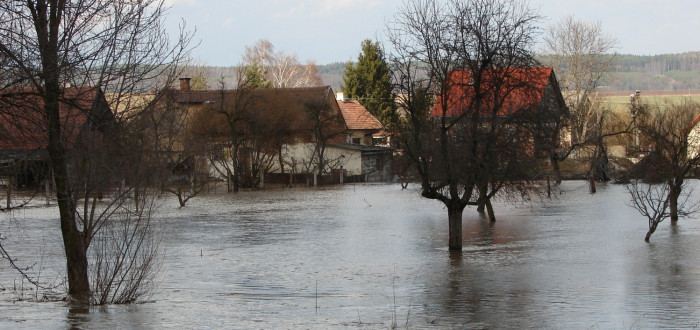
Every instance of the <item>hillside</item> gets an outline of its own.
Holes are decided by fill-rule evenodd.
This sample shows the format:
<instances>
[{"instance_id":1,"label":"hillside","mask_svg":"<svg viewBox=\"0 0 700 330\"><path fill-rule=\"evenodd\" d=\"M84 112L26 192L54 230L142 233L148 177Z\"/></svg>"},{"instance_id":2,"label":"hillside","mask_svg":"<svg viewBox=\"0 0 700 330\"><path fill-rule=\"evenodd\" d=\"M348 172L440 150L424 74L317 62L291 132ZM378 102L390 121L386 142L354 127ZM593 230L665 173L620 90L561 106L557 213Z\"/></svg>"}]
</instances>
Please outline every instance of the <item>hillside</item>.
<instances>
[{"instance_id":1,"label":"hillside","mask_svg":"<svg viewBox=\"0 0 700 330\"><path fill-rule=\"evenodd\" d=\"M600 87L601 91L618 92L638 90L649 91L677 91L700 90L700 52L693 52L689 53L656 55L652 56L618 55L618 63L613 72L609 73L606 84ZM331 85L335 90L341 83L345 63L334 63L319 66L319 72L323 74L324 82Z\"/></svg>"},{"instance_id":2,"label":"hillside","mask_svg":"<svg viewBox=\"0 0 700 330\"><path fill-rule=\"evenodd\" d=\"M599 87L602 92L623 92L636 90L649 91L679 91L700 90L700 52L689 52L691 53L657 55L651 56L625 55L618 55L618 63L613 72L609 72L606 85ZM340 90L345 62L336 62L318 66L318 71L326 85L332 86L334 90ZM204 67L211 88L217 88L219 80L223 79L229 89L235 85L235 67Z\"/></svg>"}]
</instances>

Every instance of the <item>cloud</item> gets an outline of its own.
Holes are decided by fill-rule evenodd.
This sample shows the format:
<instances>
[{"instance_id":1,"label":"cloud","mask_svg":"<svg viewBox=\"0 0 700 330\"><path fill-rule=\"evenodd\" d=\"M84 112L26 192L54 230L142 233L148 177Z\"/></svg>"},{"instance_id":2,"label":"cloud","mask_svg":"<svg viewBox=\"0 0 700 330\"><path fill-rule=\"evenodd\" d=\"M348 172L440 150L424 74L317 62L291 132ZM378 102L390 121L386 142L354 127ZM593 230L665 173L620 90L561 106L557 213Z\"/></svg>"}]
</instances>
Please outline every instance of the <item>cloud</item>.
<instances>
[{"instance_id":1,"label":"cloud","mask_svg":"<svg viewBox=\"0 0 700 330\"><path fill-rule=\"evenodd\" d=\"M229 18L225 20L221 23L221 27L225 27L229 26L234 22L233 18Z\"/></svg>"},{"instance_id":2,"label":"cloud","mask_svg":"<svg viewBox=\"0 0 700 330\"><path fill-rule=\"evenodd\" d=\"M275 5L273 8L278 8L278 11L273 15L277 18L284 18L305 16L310 17L326 17L332 15L339 15L349 11L360 9L364 10L377 7L382 4L380 0L303 0L299 1L274 1Z\"/></svg>"},{"instance_id":3,"label":"cloud","mask_svg":"<svg viewBox=\"0 0 700 330\"><path fill-rule=\"evenodd\" d=\"M171 8L175 5L181 5L194 6L199 4L199 0L164 0L164 5L167 7L171 7Z\"/></svg>"},{"instance_id":4,"label":"cloud","mask_svg":"<svg viewBox=\"0 0 700 330\"><path fill-rule=\"evenodd\" d=\"M348 10L359 9L366 9L375 7L379 5L381 1L373 0L318 0L313 2L317 2L320 6L318 13L323 15L326 14L339 14L343 12Z\"/></svg>"}]
</instances>

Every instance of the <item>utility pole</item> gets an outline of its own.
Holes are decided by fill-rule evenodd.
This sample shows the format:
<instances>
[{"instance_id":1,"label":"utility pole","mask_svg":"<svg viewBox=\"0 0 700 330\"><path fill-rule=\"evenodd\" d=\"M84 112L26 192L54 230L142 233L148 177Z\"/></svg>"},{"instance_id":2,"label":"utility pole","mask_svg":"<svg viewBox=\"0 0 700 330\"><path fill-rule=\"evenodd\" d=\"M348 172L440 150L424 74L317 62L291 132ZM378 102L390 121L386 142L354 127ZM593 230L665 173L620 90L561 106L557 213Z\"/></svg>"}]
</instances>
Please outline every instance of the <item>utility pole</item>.
<instances>
[{"instance_id":1,"label":"utility pole","mask_svg":"<svg viewBox=\"0 0 700 330\"><path fill-rule=\"evenodd\" d=\"M634 126L635 146L639 151L639 141L640 131L638 127L636 122L636 118L637 114L639 114L642 109L641 102L641 91L636 89L636 93L630 95L630 110L632 119Z\"/></svg>"}]
</instances>

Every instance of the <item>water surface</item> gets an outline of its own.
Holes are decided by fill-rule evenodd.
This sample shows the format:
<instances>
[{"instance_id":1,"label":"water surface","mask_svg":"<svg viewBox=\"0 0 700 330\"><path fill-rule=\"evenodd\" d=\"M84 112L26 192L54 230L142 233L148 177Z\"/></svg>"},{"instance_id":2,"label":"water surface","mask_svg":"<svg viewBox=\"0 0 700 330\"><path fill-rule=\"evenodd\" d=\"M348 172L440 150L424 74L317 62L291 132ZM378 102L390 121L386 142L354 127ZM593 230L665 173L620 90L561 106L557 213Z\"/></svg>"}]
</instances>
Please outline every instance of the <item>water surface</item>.
<instances>
[{"instance_id":1,"label":"water surface","mask_svg":"<svg viewBox=\"0 0 700 330\"><path fill-rule=\"evenodd\" d=\"M164 200L155 220L165 254L158 290L152 303L73 310L64 302L40 303L16 300L17 277L4 263L0 264L0 327L41 328L314 328L389 328L395 322L399 328L690 328L700 326L700 223L684 218L675 229L663 222L648 244L643 241L647 221L626 205L628 199L624 186L600 185L597 194L589 194L585 182L564 182L556 199L545 203L512 206L496 203L497 222L492 224L479 217L473 208L464 211L464 252L456 254L447 251L447 212L439 202L423 199L416 188L401 191L400 185L347 185L328 188L264 191L233 194L212 194L195 198L180 210L173 199ZM54 208L36 207L3 217L2 228L20 261L41 260L42 278L63 276L61 242L55 235L58 225Z\"/></svg>"}]
</instances>

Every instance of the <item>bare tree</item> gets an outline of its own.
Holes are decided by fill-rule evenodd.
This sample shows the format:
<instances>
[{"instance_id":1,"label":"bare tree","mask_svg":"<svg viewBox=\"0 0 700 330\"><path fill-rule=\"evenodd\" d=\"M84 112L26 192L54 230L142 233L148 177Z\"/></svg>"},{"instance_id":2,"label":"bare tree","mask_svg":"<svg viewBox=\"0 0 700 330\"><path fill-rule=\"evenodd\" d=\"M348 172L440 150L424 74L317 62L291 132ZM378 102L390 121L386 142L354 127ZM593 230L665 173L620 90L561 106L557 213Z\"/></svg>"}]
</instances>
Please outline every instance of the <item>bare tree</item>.
<instances>
[{"instance_id":1,"label":"bare tree","mask_svg":"<svg viewBox=\"0 0 700 330\"><path fill-rule=\"evenodd\" d=\"M141 200L130 200L120 204L118 211L110 215L109 221L104 222L103 226L94 237L94 247L91 252L91 269L92 303L97 305L130 303L146 299L152 294L155 287L156 274L160 268L161 262L161 255L158 250L159 240L154 235L151 226L151 213L155 210L156 189L142 189L140 193L133 196ZM113 196L115 200L123 200L123 196Z\"/></svg>"},{"instance_id":2,"label":"bare tree","mask_svg":"<svg viewBox=\"0 0 700 330\"><path fill-rule=\"evenodd\" d=\"M671 188L666 182L660 183L645 183L638 179L634 179L627 185L627 189L630 195L630 205L638 211L641 215L646 217L648 221L648 230L644 238L645 242L649 242L652 235L656 230L659 224L668 218L671 218L671 199L676 197L676 215L690 216L700 210L699 205L690 201L691 193L686 190L685 183L682 184L683 192L673 198Z\"/></svg>"},{"instance_id":3,"label":"bare tree","mask_svg":"<svg viewBox=\"0 0 700 330\"><path fill-rule=\"evenodd\" d=\"M299 60L296 55L288 55L281 51L275 52L274 46L269 40L261 39L252 46L246 46L246 50L243 58L244 66L249 67L256 67L265 78L271 83L270 87L281 88L310 87L322 85L322 79L318 73L316 65L310 61L303 65Z\"/></svg>"},{"instance_id":4,"label":"bare tree","mask_svg":"<svg viewBox=\"0 0 700 330\"><path fill-rule=\"evenodd\" d=\"M329 86L326 90L322 104L314 103L306 104L307 113L305 114L311 124L310 128L312 140L313 150L312 155L309 159L313 171L321 175L328 173L332 170L331 163L337 163L337 159L333 158L329 158L326 152L329 144L339 136L345 134L345 126L341 112L334 112L330 105L330 101L333 97L332 90Z\"/></svg>"},{"instance_id":5,"label":"bare tree","mask_svg":"<svg viewBox=\"0 0 700 330\"><path fill-rule=\"evenodd\" d=\"M191 125L193 114L185 107L175 101L172 95L161 97L162 101L156 106L150 107L131 121L130 126L137 130L143 138L143 144L151 173L157 181L152 183L163 191L175 195L178 199L180 207L184 207L189 200L195 197L204 190L207 184L208 174L202 160L205 156L205 147L203 139L199 136L192 134ZM175 91L166 91L168 95Z\"/></svg>"},{"instance_id":6,"label":"bare tree","mask_svg":"<svg viewBox=\"0 0 700 330\"><path fill-rule=\"evenodd\" d=\"M242 187L253 188L258 186L263 175L270 170L274 162L280 155L283 142L289 133L286 126L290 120L290 114L285 107L265 106L266 98L275 95L271 90L254 88L248 85L248 81L243 76L235 90L227 90L222 86L218 91L206 93L213 98L193 115L193 134L203 140L207 155L214 168L230 182L228 191L237 191Z\"/></svg>"},{"instance_id":7,"label":"bare tree","mask_svg":"<svg viewBox=\"0 0 700 330\"><path fill-rule=\"evenodd\" d=\"M669 217L669 187L665 184L647 184L643 183L638 180L633 180L627 187L629 193L631 197L631 206L648 219L648 231L645 236L645 241L649 242L651 236L655 231L659 223Z\"/></svg>"},{"instance_id":8,"label":"bare tree","mask_svg":"<svg viewBox=\"0 0 700 330\"><path fill-rule=\"evenodd\" d=\"M462 214L465 207L470 205L487 207L490 220L495 220L491 200L498 195L505 197L525 195L536 186L530 179L534 174L526 163L534 160L534 155L525 145L534 138L528 117L535 109L521 109L518 114L506 112L505 100L515 89L528 94L531 86L527 78L515 72L535 63L530 50L536 30L535 24L540 18L522 2L481 0L437 2L420 0L406 2L389 27L389 38L395 52L392 56L396 94L400 95L398 108L404 112L403 126L409 130L399 132L404 150L414 164L421 178L422 196L441 201L448 209L450 250L462 250Z\"/></svg>"},{"instance_id":9,"label":"bare tree","mask_svg":"<svg viewBox=\"0 0 700 330\"><path fill-rule=\"evenodd\" d=\"M577 20L574 16L569 15L548 27L544 39L543 62L554 67L557 73L559 84L569 109L567 116L560 121L561 128L568 127L571 134L572 143L568 148L552 150L550 160L556 176L556 181L560 183L559 162L567 158L573 151L593 147L595 151L591 161L591 167L597 180L609 180L604 169L607 165L607 152L602 142L605 135L611 134L616 135L625 133L621 131L615 133L603 131L605 115L601 110L601 103L594 97L593 92L604 80L606 75L615 63L616 55L611 53L616 46L617 40L603 32L601 22Z\"/></svg>"},{"instance_id":10,"label":"bare tree","mask_svg":"<svg viewBox=\"0 0 700 330\"><path fill-rule=\"evenodd\" d=\"M646 113L642 113L638 126L643 137L651 148L651 154L641 161L635 174L638 178L653 182L659 182L666 187L661 190L668 195L664 198L668 210L660 209L657 223L667 217L671 219L671 223L675 225L681 216L689 216L697 211L697 207L687 205L682 201L686 199L688 194L684 194L685 181L689 173L700 165L700 154L697 149L700 144L700 136L697 131L697 115L700 111L700 107L697 103L688 102L681 104L674 104L666 108L658 107L649 107ZM632 185L631 192L633 196L639 195L638 186ZM635 203L650 203L648 198L636 198L641 201ZM646 206L656 209L653 205L660 205L656 202Z\"/></svg>"},{"instance_id":11,"label":"bare tree","mask_svg":"<svg viewBox=\"0 0 700 330\"><path fill-rule=\"evenodd\" d=\"M133 115L139 111L135 108L133 95L148 91L153 92L168 85L176 75L177 67L187 53L191 36L183 30L173 44L165 32L163 24L164 7L162 1L152 0L133 2L106 0L27 0L0 2L0 56L6 60L3 70L8 84L0 89L24 89L40 100L34 107L23 108L25 114L34 113L46 134L60 216L60 221L66 259L69 296L78 302L89 302L91 293L88 271L88 249L92 240L105 225L121 204L115 201L106 208L98 207L97 200L116 179L116 173L127 174L126 158L111 164L112 168L96 161L81 164L80 171L69 165L74 159L90 160L88 155L72 154L63 135L65 129L60 105L76 103L65 91L67 86L86 86L100 89L109 94L110 106L118 122L126 124L126 114ZM102 145L89 146L88 150L100 151L107 158L107 143Z\"/></svg>"},{"instance_id":12,"label":"bare tree","mask_svg":"<svg viewBox=\"0 0 700 330\"><path fill-rule=\"evenodd\" d=\"M589 99L594 91L604 80L606 73L610 71L616 60L616 55L611 53L615 48L617 43L616 39L604 33L600 21L591 22L579 20L572 16L566 16L556 23L548 27L544 39L545 43L544 60L555 68L561 88L570 110L570 128L572 132L573 143L579 143L588 139L588 132L595 121L596 112Z\"/></svg>"},{"instance_id":13,"label":"bare tree","mask_svg":"<svg viewBox=\"0 0 700 330\"><path fill-rule=\"evenodd\" d=\"M226 89L222 80L216 97L208 107L201 110L195 115L194 133L207 139L207 154L216 171L223 171L228 183L228 191L238 192L240 188L240 180L243 164L240 154L245 145L246 139L245 131L246 121L247 95L251 89L248 85L242 71L246 69L240 66L237 88L234 92Z\"/></svg>"}]
</instances>

